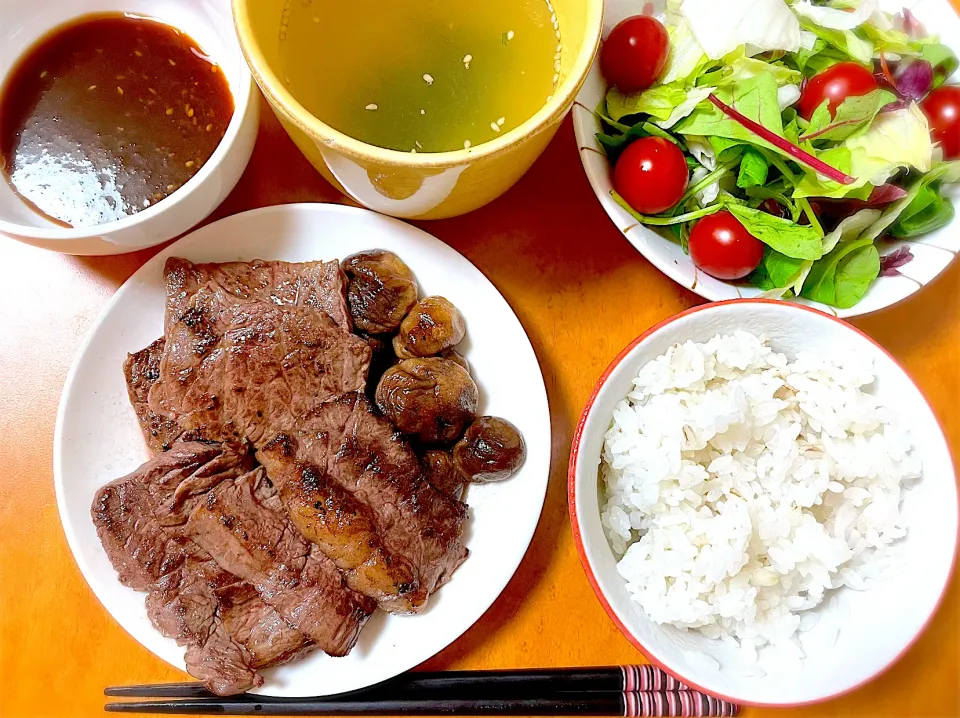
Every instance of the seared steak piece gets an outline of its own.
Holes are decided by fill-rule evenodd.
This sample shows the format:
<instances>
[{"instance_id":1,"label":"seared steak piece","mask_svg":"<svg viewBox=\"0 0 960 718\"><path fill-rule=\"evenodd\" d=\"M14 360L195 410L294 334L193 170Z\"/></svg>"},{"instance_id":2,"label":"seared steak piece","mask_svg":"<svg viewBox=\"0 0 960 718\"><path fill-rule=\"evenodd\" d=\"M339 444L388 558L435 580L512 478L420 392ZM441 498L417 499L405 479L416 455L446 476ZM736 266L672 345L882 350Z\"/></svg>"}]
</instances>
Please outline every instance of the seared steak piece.
<instances>
[{"instance_id":1,"label":"seared steak piece","mask_svg":"<svg viewBox=\"0 0 960 718\"><path fill-rule=\"evenodd\" d=\"M277 261L265 261L195 264L185 259L173 257L165 262L166 301L165 332L169 330L188 308L189 300L205 285L213 291L222 306L252 302L265 302L276 305L289 305L323 310L338 326L349 332L352 326L346 299L347 280L337 261L292 263Z\"/></svg>"},{"instance_id":2,"label":"seared steak piece","mask_svg":"<svg viewBox=\"0 0 960 718\"><path fill-rule=\"evenodd\" d=\"M194 442L180 442L169 451L160 454L133 472L102 487L95 496L92 508L92 515L102 544L122 583L136 590L149 591L160 577L179 567L190 551L190 545L175 528L186 521L200 495L221 481L235 478L246 472L248 457L225 445Z\"/></svg>"},{"instance_id":3,"label":"seared steak piece","mask_svg":"<svg viewBox=\"0 0 960 718\"><path fill-rule=\"evenodd\" d=\"M186 525L186 534L209 553L222 568L254 585L265 602L277 610L284 619L330 655L346 655L354 645L361 629L376 606L373 602L349 589L335 566L320 552L311 553L311 546L290 523L273 486L268 482L262 468L258 469L234 481L224 482L208 493L204 501L197 506Z\"/></svg>"},{"instance_id":4,"label":"seared steak piece","mask_svg":"<svg viewBox=\"0 0 960 718\"><path fill-rule=\"evenodd\" d=\"M296 424L297 418L328 396L364 389L372 351L366 342L337 326L325 313L293 306L281 307L261 301L224 306L222 293L205 286L194 293L180 319L168 328L165 351L160 363L160 380L149 390L149 408L158 414L173 417L183 429L198 431L209 438L247 440L257 446L267 433Z\"/></svg>"},{"instance_id":5,"label":"seared steak piece","mask_svg":"<svg viewBox=\"0 0 960 718\"><path fill-rule=\"evenodd\" d=\"M161 453L132 473L100 488L93 501L92 516L102 543L123 584L147 593L147 612L157 629L186 647L187 670L218 694L238 693L263 683L254 668L293 657L308 644L304 636L287 631L271 643L257 627L283 623L279 616L259 599L249 598L249 591L239 595L238 579L219 568L206 553L183 534L182 525L207 492L221 482L233 480L248 470L248 457L231 447L193 442L177 442L169 451ZM230 625L246 627L234 636L224 622L229 615ZM232 593L218 593L229 586L235 586Z\"/></svg>"},{"instance_id":6,"label":"seared steak piece","mask_svg":"<svg viewBox=\"0 0 960 718\"><path fill-rule=\"evenodd\" d=\"M430 593L445 583L468 554L461 537L467 506L434 488L424 477L420 463L408 444L388 421L374 414L368 400L360 393L351 393L329 399L299 420L294 431L287 431L258 450L257 457L279 489L289 512L305 523L310 505L303 501L291 501L291 497L308 489L334 482L355 500L366 506L385 549L395 556L402 556L418 570L418 586L403 596L410 610L421 608ZM330 504L313 505L315 522L333 523L328 516L349 515L350 509L342 509L334 493L329 492ZM343 542L351 541L352 535L345 531Z\"/></svg>"},{"instance_id":7,"label":"seared steak piece","mask_svg":"<svg viewBox=\"0 0 960 718\"><path fill-rule=\"evenodd\" d=\"M183 432L177 423L168 417L161 416L151 411L148 404L148 395L150 389L159 377L159 366L166 340L162 337L145 348L128 356L123 365L123 370L127 385L128 395L136 414L148 447L155 452L166 451Z\"/></svg>"},{"instance_id":8,"label":"seared steak piece","mask_svg":"<svg viewBox=\"0 0 960 718\"><path fill-rule=\"evenodd\" d=\"M334 479L312 465L300 463L297 457L297 440L282 432L261 450L259 456L280 487L280 495L292 522L302 535L311 541L343 571L343 577L352 589L372 598L386 611L397 613L415 612L426 598L418 589L418 572L408 559L387 549L376 532L376 521L372 510L339 485Z\"/></svg>"}]
</instances>

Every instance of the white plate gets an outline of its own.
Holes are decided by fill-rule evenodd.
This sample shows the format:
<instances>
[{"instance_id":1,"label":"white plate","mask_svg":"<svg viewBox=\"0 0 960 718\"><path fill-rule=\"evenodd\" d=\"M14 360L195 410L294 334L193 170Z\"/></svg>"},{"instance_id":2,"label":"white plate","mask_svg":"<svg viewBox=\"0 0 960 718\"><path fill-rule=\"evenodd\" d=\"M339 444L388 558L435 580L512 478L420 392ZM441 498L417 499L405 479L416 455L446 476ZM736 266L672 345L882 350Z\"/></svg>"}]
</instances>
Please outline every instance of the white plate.
<instances>
[{"instance_id":1,"label":"white plate","mask_svg":"<svg viewBox=\"0 0 960 718\"><path fill-rule=\"evenodd\" d=\"M628 240L645 258L670 278L704 298L714 301L758 296L762 291L754 287L733 285L698 272L679 245L642 226L611 198L612 183L609 164L595 135L602 128L593 112L604 98L607 87L596 60L579 94L573 113L574 128L582 162L590 184L607 214ZM930 282L946 268L960 250L960 225L956 219L951 225L917 239L883 244L881 254L887 254L905 243L909 244L915 258L901 269L903 276L878 278L860 302L850 309L838 309L803 299L799 301L840 317L852 317L876 311L900 302ZM933 32L938 33L944 43L960 52L960 20L947 0L880 0L881 7L889 12L898 12L906 5ZM642 0L606 0L604 10L604 38L621 19L640 13L646 3ZM954 185L947 194L960 203L960 185ZM664 5L664 0L655 0L653 4L659 11ZM960 77L959 72L953 79L955 83Z\"/></svg>"},{"instance_id":2,"label":"white plate","mask_svg":"<svg viewBox=\"0 0 960 718\"><path fill-rule=\"evenodd\" d=\"M190 234L153 257L121 287L91 329L68 375L57 418L54 451L54 472L59 510L70 547L86 580L110 614L141 644L174 666L184 668L183 649L154 630L145 612L144 595L121 585L99 541L90 516L90 506L98 487L136 468L149 456L126 392L121 366L128 352L139 350L162 334L164 301L163 264L170 255L201 262L262 259L300 261L341 258L363 249L382 248L396 252L416 274L422 296L437 294L447 297L463 312L468 336L461 346L480 389L482 413L504 416L522 431L528 449L527 460L519 473L504 483L471 486L467 498L471 511L465 539L471 554L449 583L433 596L425 612L413 617L396 617L378 612L367 624L355 649L346 658L331 658L318 651L301 660L263 672L267 681L260 692L281 696L329 695L372 685L418 665L454 641L488 609L513 575L528 546L540 516L548 481L551 441L547 396L537 358L519 321L495 287L464 257L427 233L402 222L360 209L328 204L300 204L266 208L229 217Z\"/></svg>"}]
</instances>

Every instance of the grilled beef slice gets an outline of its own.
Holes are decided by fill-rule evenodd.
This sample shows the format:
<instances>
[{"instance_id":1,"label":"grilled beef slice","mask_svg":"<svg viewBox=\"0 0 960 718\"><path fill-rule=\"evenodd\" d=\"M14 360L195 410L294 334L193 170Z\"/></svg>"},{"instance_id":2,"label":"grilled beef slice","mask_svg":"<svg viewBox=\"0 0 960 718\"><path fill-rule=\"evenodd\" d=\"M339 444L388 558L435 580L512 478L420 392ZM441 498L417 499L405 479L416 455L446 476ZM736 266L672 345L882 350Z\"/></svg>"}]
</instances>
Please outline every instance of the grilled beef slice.
<instances>
[{"instance_id":1,"label":"grilled beef slice","mask_svg":"<svg viewBox=\"0 0 960 718\"><path fill-rule=\"evenodd\" d=\"M130 401L134 409L147 445L154 452L166 451L183 432L177 423L170 418L159 415L150 410L148 402L149 390L159 377L159 365L166 340L162 337L145 348L128 356L123 365L123 369Z\"/></svg>"},{"instance_id":2,"label":"grilled beef slice","mask_svg":"<svg viewBox=\"0 0 960 718\"><path fill-rule=\"evenodd\" d=\"M172 417L183 429L197 431L211 439L247 440L256 445L274 427L282 428L292 425L321 399L347 391L359 391L365 388L371 353L367 343L336 325L324 312L292 306L282 307L261 301L224 306L221 294L206 285L194 294L180 319L168 329L165 348L160 363L160 376L149 392L149 408L159 415Z\"/></svg>"},{"instance_id":3,"label":"grilled beef slice","mask_svg":"<svg viewBox=\"0 0 960 718\"><path fill-rule=\"evenodd\" d=\"M222 481L232 481L249 470L247 457L229 446L180 441L127 476L118 479L101 488L95 496L91 512L101 542L122 583L137 590L147 592L147 613L158 630L186 647L187 670L220 695L240 692L263 683L255 669L296 656L307 646L307 641L300 633L287 631L268 641L257 627L283 624L276 612L238 584L239 580L222 570L207 554L186 537L181 529L189 514L210 490ZM243 631L233 635L225 622L229 616L230 625L245 627ZM232 585L232 592L221 592Z\"/></svg>"},{"instance_id":4,"label":"grilled beef slice","mask_svg":"<svg viewBox=\"0 0 960 718\"><path fill-rule=\"evenodd\" d=\"M207 286L216 294L218 302L223 306L253 302L265 302L279 306L296 306L323 310L339 326L347 332L351 331L352 325L346 299L347 280L337 261L292 263L277 261L263 261L195 264L185 259L172 257L165 262L164 273L166 288L165 333L187 310L190 299L202 287Z\"/></svg>"},{"instance_id":5,"label":"grilled beef slice","mask_svg":"<svg viewBox=\"0 0 960 718\"><path fill-rule=\"evenodd\" d=\"M208 493L204 501L197 505L186 525L186 534L211 555L221 567L252 584L266 603L276 609L283 618L330 655L346 655L353 647L363 626L375 607L374 602L348 589L340 573L327 557L312 547L290 523L275 490L261 468L233 481L223 482Z\"/></svg>"},{"instance_id":6,"label":"grilled beef slice","mask_svg":"<svg viewBox=\"0 0 960 718\"><path fill-rule=\"evenodd\" d=\"M355 511L344 497L363 506L388 556L402 557L417 570L417 585L404 591L398 586L398 596L410 611L420 610L431 593L444 584L468 554L461 540L467 506L436 490L423 476L421 465L410 447L389 422L375 414L365 396L358 392L331 398L300 419L295 430L282 432L260 448L256 456L280 491L280 496L297 524L329 525ZM351 537L349 530L341 538L348 545ZM309 502L318 489L324 496Z\"/></svg>"}]
</instances>

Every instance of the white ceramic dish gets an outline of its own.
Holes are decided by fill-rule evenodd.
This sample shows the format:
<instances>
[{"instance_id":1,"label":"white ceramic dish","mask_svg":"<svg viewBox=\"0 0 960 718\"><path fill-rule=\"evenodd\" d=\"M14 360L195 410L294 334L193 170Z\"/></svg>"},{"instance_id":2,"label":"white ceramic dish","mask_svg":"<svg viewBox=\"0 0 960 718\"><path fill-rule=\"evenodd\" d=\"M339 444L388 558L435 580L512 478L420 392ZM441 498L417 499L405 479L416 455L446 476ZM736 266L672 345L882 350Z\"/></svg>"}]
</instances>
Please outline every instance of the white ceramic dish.
<instances>
[{"instance_id":1,"label":"white ceramic dish","mask_svg":"<svg viewBox=\"0 0 960 718\"><path fill-rule=\"evenodd\" d=\"M121 585L100 544L90 517L90 504L99 486L134 469L149 456L126 394L121 365L127 353L142 348L162 333L164 294L162 269L167 256L182 256L195 261L249 260L259 258L295 261L342 258L362 249L383 248L397 252L416 274L422 296L436 293L447 297L464 313L468 336L461 345L481 392L481 412L507 417L524 435L529 455L520 472L505 483L471 486L467 495L471 515L465 538L471 554L449 583L434 596L424 613L407 618L377 613L367 625L350 656L334 659L316 651L304 659L266 671L262 693L285 696L332 695L378 683L418 664L440 651L470 627L496 599L523 558L540 516L548 480L551 445L547 398L538 362L520 322L492 284L465 258L424 231L366 210L326 204L304 204L272 207L229 217L188 235L151 259L123 285L95 323L69 372L58 413L54 450L54 474L60 514L70 546L82 572L104 606L129 633L150 650L173 665L183 668L183 650L154 630L146 615L143 595Z\"/></svg>"},{"instance_id":2,"label":"white ceramic dish","mask_svg":"<svg viewBox=\"0 0 960 718\"><path fill-rule=\"evenodd\" d=\"M229 0L46 0L37 4L19 0L0 0L0 83L24 51L48 31L75 18L93 13L120 11L155 18L181 29L198 42L224 71L234 98L235 112L223 139L209 160L194 177L166 199L143 211L118 221L87 228L66 228L56 225L34 211L15 195L7 182L0 179L0 234L36 246L70 254L97 255L117 254L159 244L187 231L204 219L223 201L239 180L251 156L258 128L259 112L258 95L234 33Z\"/></svg>"},{"instance_id":3,"label":"white ceramic dish","mask_svg":"<svg viewBox=\"0 0 960 718\"><path fill-rule=\"evenodd\" d=\"M591 186L609 217L636 249L659 270L678 283L705 298L714 301L758 296L761 292L758 288L727 283L698 271L679 246L640 224L610 197L612 186L610 166L595 135L602 129L593 111L605 96L607 87L596 60L574 105L573 121L581 160ZM879 278L860 302L850 309L837 309L803 299L799 303L812 305L840 317L851 317L873 312L895 304L916 292L942 272L960 251L960 220L955 219L952 224L923 237L907 241L915 258L901 269L902 276ZM960 19L947 0L880 0L881 8L896 13L906 6L929 28L940 35L943 42L960 51ZM606 0L604 12L604 38L621 19L640 13L646 2L639 0ZM887 254L902 245L902 241L882 244L881 254ZM960 201L960 185L953 185L948 194L956 201ZM653 4L659 11L664 5L664 0L654 0Z\"/></svg>"},{"instance_id":4,"label":"white ceramic dish","mask_svg":"<svg viewBox=\"0 0 960 718\"><path fill-rule=\"evenodd\" d=\"M850 325L812 309L788 303L765 300L746 300L704 305L678 315L649 330L626 348L603 374L583 412L572 446L568 483L570 510L575 540L588 578L605 609L627 638L652 661L686 683L740 704L785 706L821 701L849 691L873 678L898 659L928 625L948 584L957 549L958 503L954 471L947 442L926 400L897 362L871 339ZM846 589L830 593L838 596L838 606L824 602L818 609L824 626L833 622L823 617L832 613L844 622L834 646L825 641L820 652L811 651L800 669L773 670L768 664L766 676L748 676L752 668L741 665L737 654L695 632L654 624L630 598L601 526L598 493L598 471L604 436L611 423L614 406L626 396L639 369L675 343L690 340L702 342L740 328L768 338L773 348L792 357L802 348L829 355L856 353L872 358L877 379L872 390L910 428L923 464L923 477L904 492L902 511L909 533L899 546L897 574L862 593ZM686 650L702 651L720 663L720 671L710 671L684 654Z\"/></svg>"}]
</instances>

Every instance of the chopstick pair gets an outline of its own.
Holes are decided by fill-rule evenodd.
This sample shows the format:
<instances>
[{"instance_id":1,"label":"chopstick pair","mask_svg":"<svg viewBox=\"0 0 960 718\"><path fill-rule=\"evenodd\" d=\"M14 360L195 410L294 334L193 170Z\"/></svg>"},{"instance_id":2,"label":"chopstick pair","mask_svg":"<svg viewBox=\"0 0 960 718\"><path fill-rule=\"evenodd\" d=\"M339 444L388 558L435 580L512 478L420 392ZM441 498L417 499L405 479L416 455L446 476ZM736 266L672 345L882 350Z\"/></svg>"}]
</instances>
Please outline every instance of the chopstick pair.
<instances>
[{"instance_id":1,"label":"chopstick pair","mask_svg":"<svg viewBox=\"0 0 960 718\"><path fill-rule=\"evenodd\" d=\"M176 714L265 715L376 715L397 714L420 715L555 715L640 716L736 716L740 710L738 706L691 689L654 666L640 665L603 668L493 671L470 671L410 673L361 691L320 698L280 698L252 695L219 697L210 693L199 683L166 684L107 688L104 695L116 697L182 698L186 700L168 701L157 700L106 704L106 710L114 712L146 712Z\"/></svg>"}]
</instances>

